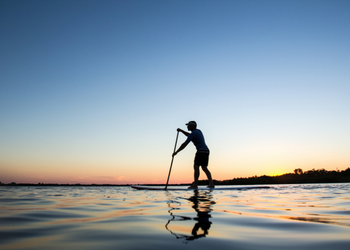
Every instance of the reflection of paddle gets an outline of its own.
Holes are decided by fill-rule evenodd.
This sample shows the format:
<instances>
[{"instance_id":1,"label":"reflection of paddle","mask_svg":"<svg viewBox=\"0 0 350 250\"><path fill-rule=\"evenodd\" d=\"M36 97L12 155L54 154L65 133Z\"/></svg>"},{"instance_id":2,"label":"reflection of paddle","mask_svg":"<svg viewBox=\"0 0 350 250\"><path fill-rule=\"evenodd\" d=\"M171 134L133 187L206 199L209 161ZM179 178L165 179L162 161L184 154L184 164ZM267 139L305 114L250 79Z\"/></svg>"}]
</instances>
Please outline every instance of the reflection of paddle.
<instances>
[{"instance_id":1,"label":"reflection of paddle","mask_svg":"<svg viewBox=\"0 0 350 250\"><path fill-rule=\"evenodd\" d=\"M168 184L170 176L171 171L174 158L174 156L172 156L171 165L170 163L170 168L168 176L166 185L164 189L167 189ZM175 153L177 143L179 132L178 130L177 133L175 144L173 153Z\"/></svg>"}]
</instances>

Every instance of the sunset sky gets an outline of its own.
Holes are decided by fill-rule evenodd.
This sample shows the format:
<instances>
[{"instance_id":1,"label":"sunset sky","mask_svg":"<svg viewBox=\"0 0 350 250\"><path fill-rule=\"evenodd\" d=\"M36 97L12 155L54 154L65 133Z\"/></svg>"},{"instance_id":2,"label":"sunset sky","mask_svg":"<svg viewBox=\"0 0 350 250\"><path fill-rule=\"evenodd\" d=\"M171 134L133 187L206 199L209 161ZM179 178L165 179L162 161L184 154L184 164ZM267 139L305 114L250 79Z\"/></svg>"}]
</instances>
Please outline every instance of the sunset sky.
<instances>
[{"instance_id":1,"label":"sunset sky","mask_svg":"<svg viewBox=\"0 0 350 250\"><path fill-rule=\"evenodd\" d=\"M207 1L203 0L128 0L122 1L60 0L0 0L0 183L104 183L115 184L166 183L178 127L186 129L185 123L194 119L204 134L207 144L211 151L209 167L214 179L220 180L257 175L276 175L291 172L296 168L311 169L344 170L350 166L350 1L332 0L270 0ZM170 183L192 182L195 147L191 144L174 158ZM181 133L177 147L186 139Z\"/></svg>"}]
</instances>

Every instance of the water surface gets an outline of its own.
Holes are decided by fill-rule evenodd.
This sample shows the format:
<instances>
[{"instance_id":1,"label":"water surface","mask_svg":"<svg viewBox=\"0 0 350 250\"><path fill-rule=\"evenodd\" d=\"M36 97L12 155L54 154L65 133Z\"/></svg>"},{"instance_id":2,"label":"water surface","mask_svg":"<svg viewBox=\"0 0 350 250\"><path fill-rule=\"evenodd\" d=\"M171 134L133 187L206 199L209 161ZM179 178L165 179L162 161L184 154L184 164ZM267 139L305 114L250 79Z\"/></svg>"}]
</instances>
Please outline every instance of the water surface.
<instances>
[{"instance_id":1,"label":"water surface","mask_svg":"<svg viewBox=\"0 0 350 250\"><path fill-rule=\"evenodd\" d=\"M270 189L199 191L158 191L134 190L129 187L70 187L20 186L0 187L0 249L163 249L238 249L333 249L350 249L350 183L338 184L275 185Z\"/></svg>"}]
</instances>

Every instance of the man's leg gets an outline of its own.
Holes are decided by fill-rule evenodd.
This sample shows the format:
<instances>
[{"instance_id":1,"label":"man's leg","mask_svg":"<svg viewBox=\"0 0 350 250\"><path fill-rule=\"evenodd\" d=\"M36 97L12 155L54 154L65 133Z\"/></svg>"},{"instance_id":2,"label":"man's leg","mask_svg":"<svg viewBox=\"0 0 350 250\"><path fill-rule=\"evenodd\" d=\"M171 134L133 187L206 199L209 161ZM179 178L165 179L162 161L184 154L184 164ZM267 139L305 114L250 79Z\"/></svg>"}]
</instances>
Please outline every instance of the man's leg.
<instances>
[{"instance_id":1,"label":"man's leg","mask_svg":"<svg viewBox=\"0 0 350 250\"><path fill-rule=\"evenodd\" d=\"M198 181L200 173L200 170L198 165L194 164L194 180L193 184L189 187L192 188L197 188L198 186Z\"/></svg>"},{"instance_id":2,"label":"man's leg","mask_svg":"<svg viewBox=\"0 0 350 250\"><path fill-rule=\"evenodd\" d=\"M215 188L213 187L215 187L213 182L211 174L207 167L208 166L202 166L202 168L206 175L208 179L209 183L209 187Z\"/></svg>"}]
</instances>

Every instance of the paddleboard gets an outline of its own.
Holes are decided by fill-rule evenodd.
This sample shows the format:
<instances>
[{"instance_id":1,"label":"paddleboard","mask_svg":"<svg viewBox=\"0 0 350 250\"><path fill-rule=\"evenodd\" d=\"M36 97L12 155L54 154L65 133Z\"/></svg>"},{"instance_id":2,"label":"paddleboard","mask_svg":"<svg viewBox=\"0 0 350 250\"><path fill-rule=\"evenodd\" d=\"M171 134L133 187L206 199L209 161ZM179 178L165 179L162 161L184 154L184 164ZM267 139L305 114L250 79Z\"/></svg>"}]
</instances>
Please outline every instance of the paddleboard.
<instances>
[{"instance_id":1,"label":"paddleboard","mask_svg":"<svg viewBox=\"0 0 350 250\"><path fill-rule=\"evenodd\" d=\"M253 185L251 186L217 186L214 188L205 187L203 186L199 186L197 190L238 190L257 189L263 189L270 188L270 186L261 186ZM135 185L131 185L132 188L140 190L162 190L179 191L183 191L196 190L194 189L188 189L187 187L183 186L168 186L166 190L165 187L166 186L145 186Z\"/></svg>"}]
</instances>

